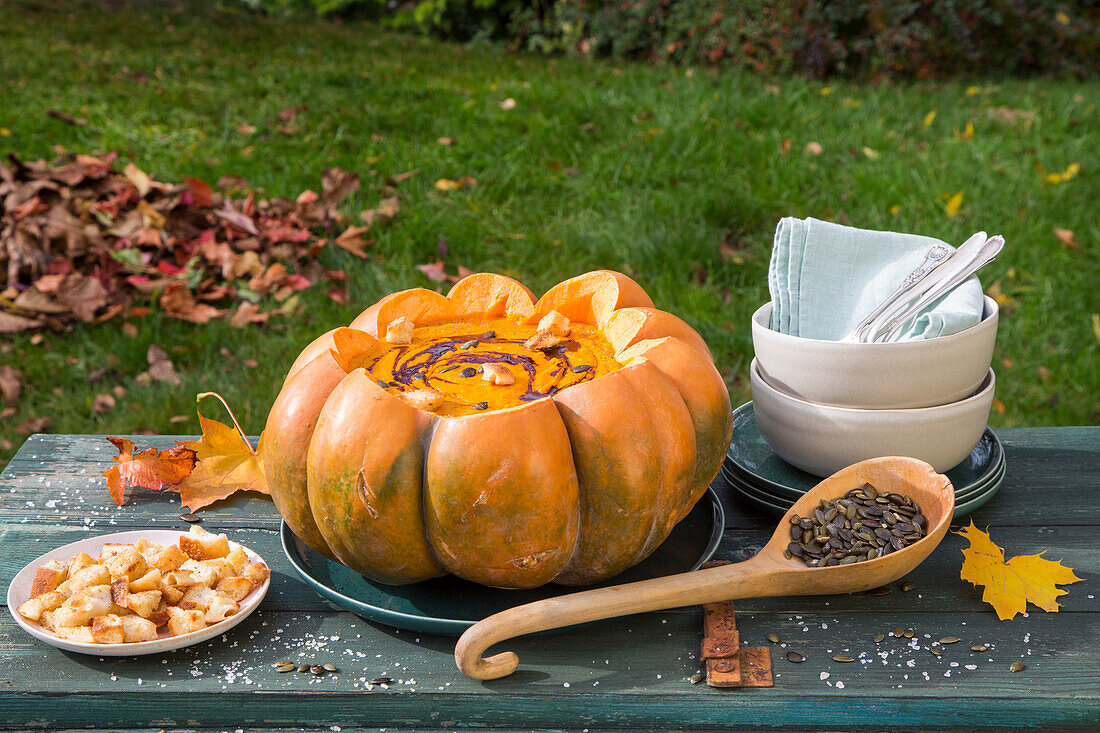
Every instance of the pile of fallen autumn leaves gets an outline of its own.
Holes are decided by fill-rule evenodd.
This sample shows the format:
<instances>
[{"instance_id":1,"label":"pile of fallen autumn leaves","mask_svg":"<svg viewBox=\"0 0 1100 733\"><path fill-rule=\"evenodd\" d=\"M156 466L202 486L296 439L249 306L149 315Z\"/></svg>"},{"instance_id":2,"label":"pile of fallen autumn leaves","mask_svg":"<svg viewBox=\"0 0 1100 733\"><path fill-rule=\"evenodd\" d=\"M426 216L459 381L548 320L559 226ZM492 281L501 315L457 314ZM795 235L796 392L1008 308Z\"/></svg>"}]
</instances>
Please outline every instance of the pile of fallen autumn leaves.
<instances>
[{"instance_id":1,"label":"pile of fallen autumn leaves","mask_svg":"<svg viewBox=\"0 0 1100 733\"><path fill-rule=\"evenodd\" d=\"M349 226L338 206L362 185L357 175L335 168L323 171L320 194L307 189L294 200L282 198L261 199L242 178L224 177L215 188L194 177L175 185L156 181L132 163L115 170L116 152L98 156L64 154L54 162L24 162L11 153L0 167L0 333L12 333L40 327L58 327L74 321L101 322L122 315L144 315L154 303L169 316L197 323L225 317L236 327L265 322L274 314L288 313L297 306L296 292L326 282L328 295L339 302L346 301L343 271L325 270L316 258L330 242L362 258L371 242L363 238L373 226L393 219L400 209L394 187L407 173L378 186L381 196L377 207L361 212L362 225Z\"/></svg>"}]
</instances>

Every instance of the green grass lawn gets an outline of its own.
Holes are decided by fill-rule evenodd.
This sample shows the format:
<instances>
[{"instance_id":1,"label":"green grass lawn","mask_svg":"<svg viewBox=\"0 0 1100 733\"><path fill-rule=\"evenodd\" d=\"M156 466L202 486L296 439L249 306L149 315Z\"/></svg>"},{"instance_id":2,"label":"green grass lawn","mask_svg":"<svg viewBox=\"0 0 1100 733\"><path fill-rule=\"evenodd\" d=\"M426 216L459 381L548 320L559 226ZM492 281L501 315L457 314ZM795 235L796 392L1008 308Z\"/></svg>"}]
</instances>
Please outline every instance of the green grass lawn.
<instances>
[{"instance_id":1,"label":"green grass lawn","mask_svg":"<svg viewBox=\"0 0 1100 733\"><path fill-rule=\"evenodd\" d=\"M53 432L197 432L193 395L204 389L223 393L248 431L259 432L289 362L313 336L352 317L387 291L431 284L414 266L436 259L439 239L449 243L448 267L507 272L539 291L590 268L616 268L638 279L660 307L683 316L707 338L736 405L749 398L746 371L752 352L748 315L767 298L766 271L774 227L782 215L813 216L863 227L918 232L958 244L978 228L1005 234L1008 248L981 277L1006 297L995 360L1002 411L991 416L993 426L1093 424L1100 418L1100 276L1097 205L1100 196L1100 84L1041 79L869 85L764 79L726 72L515 56L389 33L366 24L277 20L192 6L120 10L36 3L5 7L5 36L0 54L0 147L26 158L49 157L58 144L72 151L115 150L161 180L241 175L273 197L318 187L322 169L336 164L374 181L416 168L420 174L402 184L402 210L397 224L381 230L368 262L331 248L322 254L327 266L348 271L350 303L340 307L315 288L305 296L302 315L240 332L223 323L197 326L153 315L132 320L137 336L124 335L121 320L46 335L35 345L26 334L5 340L0 360L23 371L26 385L16 413L0 426L0 438L19 446L18 421L49 415ZM135 384L153 342L166 348L184 379L180 387ZM117 383L128 391L113 412L97 415L91 400ZM305 104L292 135L276 131L278 110ZM478 181L471 189L440 193L432 181L467 175ZM349 215L375 204L379 193L367 186L346 203ZM1049 185L1043 176L1075 164L1081 169L1073 180ZM76 128L44 114L53 108L88 120ZM1075 232L1077 249L1059 243L1054 227ZM962 191L958 214L948 217L944 201ZM89 385L88 372L106 366L108 378ZM243 121L258 129L250 135L237 131ZM821 144L820 156L805 150L809 142Z\"/></svg>"}]
</instances>

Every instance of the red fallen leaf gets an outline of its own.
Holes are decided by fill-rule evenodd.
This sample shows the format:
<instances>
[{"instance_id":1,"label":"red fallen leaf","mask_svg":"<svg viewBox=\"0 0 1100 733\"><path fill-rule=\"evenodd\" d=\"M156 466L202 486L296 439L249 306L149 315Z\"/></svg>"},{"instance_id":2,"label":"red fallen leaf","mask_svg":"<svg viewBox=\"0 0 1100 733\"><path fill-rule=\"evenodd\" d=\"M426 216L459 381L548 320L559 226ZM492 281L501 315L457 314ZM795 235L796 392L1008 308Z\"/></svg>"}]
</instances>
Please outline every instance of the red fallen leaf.
<instances>
[{"instance_id":1,"label":"red fallen leaf","mask_svg":"<svg viewBox=\"0 0 1100 733\"><path fill-rule=\"evenodd\" d=\"M324 279L331 281L347 281L350 277L342 270L325 270L322 275Z\"/></svg>"},{"instance_id":2,"label":"red fallen leaf","mask_svg":"<svg viewBox=\"0 0 1100 733\"><path fill-rule=\"evenodd\" d=\"M167 275L178 275L185 272L185 268L170 262L162 260L156 264L156 269L161 272Z\"/></svg>"},{"instance_id":3,"label":"red fallen leaf","mask_svg":"<svg viewBox=\"0 0 1100 733\"><path fill-rule=\"evenodd\" d=\"M57 274L48 274L41 277L33 283L34 288L40 292L48 294L56 293L61 283L66 278L66 273L59 273Z\"/></svg>"},{"instance_id":4,"label":"red fallen leaf","mask_svg":"<svg viewBox=\"0 0 1100 733\"><path fill-rule=\"evenodd\" d=\"M294 121L300 113L308 109L308 105L306 105L287 107L281 110L278 114L278 118L285 123L289 123Z\"/></svg>"},{"instance_id":5,"label":"red fallen leaf","mask_svg":"<svg viewBox=\"0 0 1100 733\"><path fill-rule=\"evenodd\" d=\"M38 328L45 324L41 321L27 318L10 314L0 310L0 333L16 333L31 329Z\"/></svg>"},{"instance_id":6,"label":"red fallen leaf","mask_svg":"<svg viewBox=\"0 0 1100 733\"><path fill-rule=\"evenodd\" d=\"M342 305L346 305L347 301L347 292L346 288L336 286L332 286L325 294L334 301Z\"/></svg>"},{"instance_id":7,"label":"red fallen leaf","mask_svg":"<svg viewBox=\"0 0 1100 733\"><path fill-rule=\"evenodd\" d=\"M282 281L281 285L284 287L288 287L296 291L307 289L312 286L312 282L307 278L301 274L295 273L286 276Z\"/></svg>"},{"instance_id":8,"label":"red fallen leaf","mask_svg":"<svg viewBox=\"0 0 1100 733\"><path fill-rule=\"evenodd\" d=\"M214 212L216 216L245 232L254 236L258 236L259 232L252 219L233 208L232 203L226 199L223 208Z\"/></svg>"},{"instance_id":9,"label":"red fallen leaf","mask_svg":"<svg viewBox=\"0 0 1100 733\"><path fill-rule=\"evenodd\" d=\"M91 406L92 411L100 414L104 414L113 410L116 405L116 400L111 394L101 393L95 396L92 401Z\"/></svg>"},{"instance_id":10,"label":"red fallen leaf","mask_svg":"<svg viewBox=\"0 0 1100 733\"><path fill-rule=\"evenodd\" d=\"M50 207L37 196L34 196L15 208L12 214L13 221L19 221L29 216L47 211Z\"/></svg>"},{"instance_id":11,"label":"red fallen leaf","mask_svg":"<svg viewBox=\"0 0 1100 733\"><path fill-rule=\"evenodd\" d=\"M252 134L256 132L256 128L248 123L247 122L243 122L238 125L236 129L239 133L244 134Z\"/></svg>"},{"instance_id":12,"label":"red fallen leaf","mask_svg":"<svg viewBox=\"0 0 1100 733\"><path fill-rule=\"evenodd\" d=\"M30 418L21 422L15 426L15 432L22 434L29 434L46 432L52 421L50 417L46 416L42 416L37 418Z\"/></svg>"},{"instance_id":13,"label":"red fallen leaf","mask_svg":"<svg viewBox=\"0 0 1100 733\"><path fill-rule=\"evenodd\" d=\"M435 261L437 262L418 265L415 267L433 282L446 282L448 278L442 261Z\"/></svg>"},{"instance_id":14,"label":"red fallen leaf","mask_svg":"<svg viewBox=\"0 0 1100 733\"><path fill-rule=\"evenodd\" d=\"M360 217L368 227L373 224L376 220L384 220L388 221L394 219L400 210L400 205L397 197L393 196L382 200L376 208L363 211L360 213Z\"/></svg>"},{"instance_id":15,"label":"red fallen leaf","mask_svg":"<svg viewBox=\"0 0 1100 733\"><path fill-rule=\"evenodd\" d=\"M314 191L307 189L300 194L296 199L296 203L303 205L312 203L318 200L318 196Z\"/></svg>"},{"instance_id":16,"label":"red fallen leaf","mask_svg":"<svg viewBox=\"0 0 1100 733\"><path fill-rule=\"evenodd\" d=\"M94 277L87 277L79 273L71 273L61 284L56 293L57 299L62 303L80 320L84 322L92 322L95 318L95 312L108 304L108 293L98 279Z\"/></svg>"},{"instance_id":17,"label":"red fallen leaf","mask_svg":"<svg viewBox=\"0 0 1100 733\"><path fill-rule=\"evenodd\" d=\"M184 177L183 180L188 190L194 198L195 205L205 208L213 207L213 192L210 186L202 180L191 177Z\"/></svg>"},{"instance_id":18,"label":"red fallen leaf","mask_svg":"<svg viewBox=\"0 0 1100 733\"><path fill-rule=\"evenodd\" d=\"M323 170L322 177L322 195L325 200L334 204L340 203L348 196L359 189L361 185L359 178L356 174L345 171L337 167Z\"/></svg>"},{"instance_id":19,"label":"red fallen leaf","mask_svg":"<svg viewBox=\"0 0 1100 733\"><path fill-rule=\"evenodd\" d=\"M387 178L386 183L391 186L396 186L405 181L419 174L419 169L414 169L414 170L403 172Z\"/></svg>"},{"instance_id":20,"label":"red fallen leaf","mask_svg":"<svg viewBox=\"0 0 1100 733\"><path fill-rule=\"evenodd\" d=\"M266 323L271 313L261 313L259 306L247 301L243 301L229 320L231 326L237 328L242 328L254 323Z\"/></svg>"},{"instance_id":21,"label":"red fallen leaf","mask_svg":"<svg viewBox=\"0 0 1100 733\"><path fill-rule=\"evenodd\" d=\"M106 438L118 449L120 455L113 459L117 464L103 473L106 478L109 492L117 505L122 506L124 499L124 491L126 486L147 488L159 492L166 486L173 486L192 473L195 463L195 451L180 445L161 451L151 448L133 456L134 443L127 439L119 437Z\"/></svg>"}]
</instances>

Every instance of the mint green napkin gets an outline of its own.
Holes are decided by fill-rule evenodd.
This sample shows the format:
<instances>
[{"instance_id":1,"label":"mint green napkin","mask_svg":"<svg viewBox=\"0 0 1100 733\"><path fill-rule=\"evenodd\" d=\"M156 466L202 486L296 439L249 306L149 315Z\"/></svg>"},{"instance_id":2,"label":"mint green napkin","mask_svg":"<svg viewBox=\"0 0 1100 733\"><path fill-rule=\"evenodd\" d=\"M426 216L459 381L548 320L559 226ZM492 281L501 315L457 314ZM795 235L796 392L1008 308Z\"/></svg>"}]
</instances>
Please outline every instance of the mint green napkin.
<instances>
[{"instance_id":1,"label":"mint green napkin","mask_svg":"<svg viewBox=\"0 0 1100 733\"><path fill-rule=\"evenodd\" d=\"M859 229L808 218L803 220L788 217L781 220L776 230L769 272L769 289L773 304L771 328L780 332L807 338L839 340L894 291L903 278L921 263L927 250L940 241L926 236ZM967 329L980 321L984 305L982 286L975 275L919 313L893 340L906 341L944 336Z\"/></svg>"}]
</instances>

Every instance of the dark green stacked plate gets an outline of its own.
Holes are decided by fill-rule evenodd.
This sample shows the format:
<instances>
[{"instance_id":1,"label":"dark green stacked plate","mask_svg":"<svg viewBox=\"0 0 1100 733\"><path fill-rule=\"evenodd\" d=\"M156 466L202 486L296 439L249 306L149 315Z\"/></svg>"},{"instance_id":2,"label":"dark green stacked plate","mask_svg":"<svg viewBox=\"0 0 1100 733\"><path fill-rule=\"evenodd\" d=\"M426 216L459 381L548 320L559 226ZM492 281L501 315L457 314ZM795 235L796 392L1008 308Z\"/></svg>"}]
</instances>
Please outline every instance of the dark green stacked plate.
<instances>
[{"instance_id":1,"label":"dark green stacked plate","mask_svg":"<svg viewBox=\"0 0 1100 733\"><path fill-rule=\"evenodd\" d=\"M777 456L767 443L757 427L752 401L735 409L733 433L729 450L721 472L724 479L746 500L762 508L779 514L784 513L798 498L823 479L791 466ZM987 427L977 445L963 462L945 473L955 489L956 499L955 518L961 517L975 510L995 495L1003 483L1006 467L1003 449L998 439L991 429Z\"/></svg>"}]
</instances>

